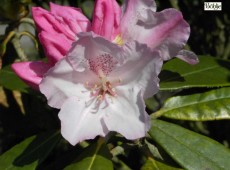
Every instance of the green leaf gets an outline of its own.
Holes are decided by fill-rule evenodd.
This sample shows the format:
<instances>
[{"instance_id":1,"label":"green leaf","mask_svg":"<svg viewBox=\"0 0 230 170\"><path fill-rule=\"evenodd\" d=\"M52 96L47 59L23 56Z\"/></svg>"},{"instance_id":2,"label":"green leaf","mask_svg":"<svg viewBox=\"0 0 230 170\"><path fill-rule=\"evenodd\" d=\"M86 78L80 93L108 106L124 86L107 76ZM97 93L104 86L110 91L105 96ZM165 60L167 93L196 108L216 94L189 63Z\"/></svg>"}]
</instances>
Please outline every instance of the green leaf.
<instances>
[{"instance_id":1,"label":"green leaf","mask_svg":"<svg viewBox=\"0 0 230 170\"><path fill-rule=\"evenodd\" d=\"M94 2L91 0L85 0L81 2L81 8L86 16L89 18L92 18L93 9L94 5Z\"/></svg>"},{"instance_id":2,"label":"green leaf","mask_svg":"<svg viewBox=\"0 0 230 170\"><path fill-rule=\"evenodd\" d=\"M7 66L3 68L0 71L0 86L4 86L3 87L8 89L11 90L17 90L23 92L28 92L28 86L15 74L11 68L11 66Z\"/></svg>"},{"instance_id":3,"label":"green leaf","mask_svg":"<svg viewBox=\"0 0 230 170\"><path fill-rule=\"evenodd\" d=\"M227 170L230 166L230 160L229 162L230 154L230 150L225 147L217 142L209 138L183 128L177 125L163 121L154 119L152 121L152 126L149 132L150 136L179 164L184 168L190 170L209 170L207 169L214 170Z\"/></svg>"},{"instance_id":4,"label":"green leaf","mask_svg":"<svg viewBox=\"0 0 230 170\"><path fill-rule=\"evenodd\" d=\"M164 160L159 151L157 147L154 145L150 143L146 140L145 139L145 143L148 148L149 151L153 157L160 160Z\"/></svg>"},{"instance_id":5,"label":"green leaf","mask_svg":"<svg viewBox=\"0 0 230 170\"><path fill-rule=\"evenodd\" d=\"M24 141L18 144L0 156L0 169L3 170L21 170L19 169L26 170L31 170L36 169L37 165L39 165L48 155L56 145L59 141L61 139L60 134L56 132L54 133L48 132L50 133L40 134L42 135L33 136L24 140Z\"/></svg>"},{"instance_id":6,"label":"green leaf","mask_svg":"<svg viewBox=\"0 0 230 170\"><path fill-rule=\"evenodd\" d=\"M109 151L105 144L104 145L102 139L99 139L97 144L93 144L92 146L89 146L77 160L76 162L66 167L65 170L74 170L78 169L87 170L113 170L113 165L111 159L110 161L111 157Z\"/></svg>"},{"instance_id":7,"label":"green leaf","mask_svg":"<svg viewBox=\"0 0 230 170\"><path fill-rule=\"evenodd\" d=\"M170 98L165 102L164 106L160 110L153 114L152 113L152 117L156 117L162 115L165 117L173 119L187 120L198 121L217 120L224 119L230 119L230 88L228 87L209 91L204 93L196 94L185 96L178 96Z\"/></svg>"},{"instance_id":8,"label":"green leaf","mask_svg":"<svg viewBox=\"0 0 230 170\"><path fill-rule=\"evenodd\" d=\"M228 61L223 60L208 56L199 56L199 58L200 62L196 65L190 65L176 58L170 61L163 65L163 68L161 73L160 74L160 89L163 90L174 90L183 88L200 87L217 87L230 86L230 80L229 82L230 72L230 62Z\"/></svg>"},{"instance_id":9,"label":"green leaf","mask_svg":"<svg viewBox=\"0 0 230 170\"><path fill-rule=\"evenodd\" d=\"M145 163L142 167L141 170L182 170L182 169L171 166L159 161L152 159L154 158L149 157Z\"/></svg>"}]
</instances>

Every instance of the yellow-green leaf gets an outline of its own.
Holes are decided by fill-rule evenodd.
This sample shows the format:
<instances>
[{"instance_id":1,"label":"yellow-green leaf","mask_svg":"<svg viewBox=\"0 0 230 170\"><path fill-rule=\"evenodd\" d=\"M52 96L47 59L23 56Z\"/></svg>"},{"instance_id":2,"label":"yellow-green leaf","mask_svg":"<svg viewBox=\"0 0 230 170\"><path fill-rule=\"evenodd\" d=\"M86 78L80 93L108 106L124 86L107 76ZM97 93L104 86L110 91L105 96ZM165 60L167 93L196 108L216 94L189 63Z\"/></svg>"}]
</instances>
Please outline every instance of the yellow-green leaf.
<instances>
[{"instance_id":1,"label":"yellow-green leaf","mask_svg":"<svg viewBox=\"0 0 230 170\"><path fill-rule=\"evenodd\" d=\"M190 65L176 58L167 62L167 63L163 65L163 68L161 73L160 74L160 89L163 90L174 90L183 88L200 87L215 87L230 86L230 80L229 82L230 72L230 62L228 61L223 60L208 56L199 56L199 58L200 62L198 64L194 65Z\"/></svg>"},{"instance_id":2,"label":"yellow-green leaf","mask_svg":"<svg viewBox=\"0 0 230 170\"><path fill-rule=\"evenodd\" d=\"M152 125L150 129L149 133L153 140L155 140L174 160L184 168L190 170L225 170L229 169L230 165L230 160L229 162L230 154L230 150L224 146L217 142L207 137L191 131L174 124L163 121L162 120L152 119Z\"/></svg>"},{"instance_id":3,"label":"yellow-green leaf","mask_svg":"<svg viewBox=\"0 0 230 170\"><path fill-rule=\"evenodd\" d=\"M180 96L172 97L167 100L166 101L161 109L152 115L152 117L154 117L162 115L165 117L173 119L187 120L198 121L217 120L224 119L230 119L230 87L225 87L227 88L222 88L214 90L209 91L204 93L190 95L184 96Z\"/></svg>"}]
</instances>

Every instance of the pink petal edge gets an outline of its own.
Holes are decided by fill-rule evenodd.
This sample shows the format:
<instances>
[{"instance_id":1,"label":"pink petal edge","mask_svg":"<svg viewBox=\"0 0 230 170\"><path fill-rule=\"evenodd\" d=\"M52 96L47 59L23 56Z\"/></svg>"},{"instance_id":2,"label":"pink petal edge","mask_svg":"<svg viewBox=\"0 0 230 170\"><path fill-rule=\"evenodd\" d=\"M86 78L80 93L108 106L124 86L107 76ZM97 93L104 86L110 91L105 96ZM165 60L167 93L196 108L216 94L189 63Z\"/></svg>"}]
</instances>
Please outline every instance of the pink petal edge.
<instances>
[{"instance_id":1,"label":"pink petal edge","mask_svg":"<svg viewBox=\"0 0 230 170\"><path fill-rule=\"evenodd\" d=\"M45 63L41 61L36 61L34 62L23 62L13 63L11 66L15 73L30 86L35 89L38 90L39 88L38 86L41 81L44 74L48 71L51 66L50 65Z\"/></svg>"}]
</instances>

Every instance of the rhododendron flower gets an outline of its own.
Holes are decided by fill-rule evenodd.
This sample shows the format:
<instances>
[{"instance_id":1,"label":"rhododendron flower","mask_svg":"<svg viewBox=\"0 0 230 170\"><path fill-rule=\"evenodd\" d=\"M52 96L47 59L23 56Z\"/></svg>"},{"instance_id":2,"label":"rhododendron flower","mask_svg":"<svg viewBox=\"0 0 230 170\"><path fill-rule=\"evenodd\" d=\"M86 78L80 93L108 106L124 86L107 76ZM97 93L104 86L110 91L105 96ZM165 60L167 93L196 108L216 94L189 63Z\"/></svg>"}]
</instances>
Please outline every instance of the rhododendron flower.
<instances>
[{"instance_id":1,"label":"rhododendron flower","mask_svg":"<svg viewBox=\"0 0 230 170\"><path fill-rule=\"evenodd\" d=\"M158 75L161 69L162 59L158 55L152 56L152 53L147 46L133 41L121 47L103 38L91 33L79 34L80 39L74 43L68 54L53 67L48 72L42 80L39 86L41 91L47 98L50 106L60 109L59 117L61 121L61 133L73 146L84 139L91 139L98 135L104 136L110 131L117 131L128 139L137 139L145 136L150 127L150 122L148 114L145 111L144 99L151 97L158 91Z\"/></svg>"},{"instance_id":2,"label":"rhododendron flower","mask_svg":"<svg viewBox=\"0 0 230 170\"><path fill-rule=\"evenodd\" d=\"M80 9L57 5L50 2L50 12L38 7L32 8L32 13L39 32L39 38L45 50L45 52L48 58L48 63L40 62L32 62L16 63L11 66L17 74L30 85L35 88L37 88L45 72L55 64L59 60L65 56L67 52L71 47L71 44L79 38L77 33L92 31L97 34L110 41L121 46L131 41L135 40L142 44L146 44L152 51L153 55L157 52L162 59L167 60L176 56L192 64L197 63L197 57L192 52L188 52L184 50L180 51L184 46L188 39L190 32L190 28L180 12L174 9L167 9L160 12L156 12L156 3L152 0L126 0L121 8L115 0L96 0L92 23L83 15Z\"/></svg>"}]
</instances>

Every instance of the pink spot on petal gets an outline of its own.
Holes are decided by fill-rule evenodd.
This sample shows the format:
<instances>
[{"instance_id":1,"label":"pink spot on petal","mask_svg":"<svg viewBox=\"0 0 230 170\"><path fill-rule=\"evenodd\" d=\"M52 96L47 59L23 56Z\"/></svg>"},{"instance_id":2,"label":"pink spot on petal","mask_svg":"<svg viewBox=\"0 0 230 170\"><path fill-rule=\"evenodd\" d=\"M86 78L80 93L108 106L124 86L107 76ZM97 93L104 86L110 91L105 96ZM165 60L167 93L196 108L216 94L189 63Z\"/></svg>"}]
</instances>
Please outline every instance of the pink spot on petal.
<instances>
[{"instance_id":1,"label":"pink spot on petal","mask_svg":"<svg viewBox=\"0 0 230 170\"><path fill-rule=\"evenodd\" d=\"M101 54L103 55L98 56L88 59L89 65L91 70L100 76L100 72L102 71L105 76L108 76L111 71L112 71L116 63L116 62L110 54Z\"/></svg>"}]
</instances>

